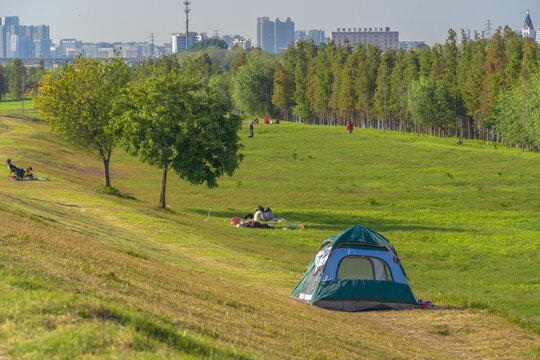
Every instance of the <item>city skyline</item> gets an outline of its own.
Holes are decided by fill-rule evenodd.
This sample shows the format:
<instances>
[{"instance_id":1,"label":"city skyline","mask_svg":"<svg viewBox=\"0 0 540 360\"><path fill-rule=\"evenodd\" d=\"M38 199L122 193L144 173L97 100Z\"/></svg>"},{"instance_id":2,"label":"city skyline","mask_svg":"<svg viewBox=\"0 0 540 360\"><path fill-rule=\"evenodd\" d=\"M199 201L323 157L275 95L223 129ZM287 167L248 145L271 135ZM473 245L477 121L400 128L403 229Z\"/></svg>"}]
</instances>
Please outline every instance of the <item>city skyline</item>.
<instances>
[{"instance_id":1,"label":"city skyline","mask_svg":"<svg viewBox=\"0 0 540 360\"><path fill-rule=\"evenodd\" d=\"M525 13L528 8L536 28L540 26L540 4L535 0L519 0L511 3L501 0L480 0L475 2L456 0L452 4L422 0L412 0L407 3L393 0L378 4L371 3L363 4L350 0L330 4L320 1L300 1L293 4L280 0L269 3L254 4L245 0L239 0L232 4L210 0L192 0L189 30L206 33L211 37L216 29L220 35L239 34L256 42L256 31L257 17L265 17L285 19L290 16L296 24L296 29L323 29L328 34L342 27L388 27L400 32L400 39L407 41L419 40L431 45L445 40L449 28L460 29L482 30L487 20L491 20L494 29L500 25L508 25L518 31L523 24ZM13 2L2 4L0 11L1 16L19 16L21 24L28 25L50 24L51 39L74 38L86 42L141 42L150 40L150 33L155 33L156 43L170 42L171 34L181 32L185 26L182 0L159 0L151 4L139 1L121 1L113 3L102 0L96 0L91 4L82 1L50 0L44 10L41 2L30 0L25 2Z\"/></svg>"}]
</instances>

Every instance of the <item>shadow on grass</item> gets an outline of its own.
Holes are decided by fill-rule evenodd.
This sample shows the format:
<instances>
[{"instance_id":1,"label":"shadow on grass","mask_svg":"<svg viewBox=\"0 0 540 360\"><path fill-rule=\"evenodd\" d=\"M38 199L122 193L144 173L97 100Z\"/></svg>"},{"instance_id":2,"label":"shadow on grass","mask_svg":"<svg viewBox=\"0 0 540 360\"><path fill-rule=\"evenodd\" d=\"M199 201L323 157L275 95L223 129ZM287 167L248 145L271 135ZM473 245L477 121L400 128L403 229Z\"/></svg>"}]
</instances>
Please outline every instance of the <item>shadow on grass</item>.
<instances>
[{"instance_id":1,"label":"shadow on grass","mask_svg":"<svg viewBox=\"0 0 540 360\"><path fill-rule=\"evenodd\" d=\"M455 232L459 233L469 231L465 229L450 227L436 227L417 224L404 223L394 220L356 215L352 214L338 214L326 211L306 210L302 211L280 211L273 214L278 218L285 218L290 223L301 223L305 224L307 229L320 230L332 230L339 232L360 224L378 232L393 231L424 231ZM222 218L243 217L250 211L240 212L237 210L212 210L210 215ZM187 208L186 211L204 216L208 216L208 212L206 209L192 208Z\"/></svg>"},{"instance_id":2,"label":"shadow on grass","mask_svg":"<svg viewBox=\"0 0 540 360\"><path fill-rule=\"evenodd\" d=\"M46 200L39 199L30 197L27 198L29 199L42 202L51 204L65 207L72 208L80 208L80 206L72 204L66 204L54 202Z\"/></svg>"},{"instance_id":3,"label":"shadow on grass","mask_svg":"<svg viewBox=\"0 0 540 360\"><path fill-rule=\"evenodd\" d=\"M212 359L248 359L247 357L224 349L220 349L208 344L205 344L184 334L181 334L176 330L177 326L169 321L156 321L156 316L152 314L140 311L134 312L127 311L111 306L110 308L102 307L92 307L79 311L79 315L84 318L97 319L104 321L113 321L126 326L132 326L138 331L157 341L167 345L181 352Z\"/></svg>"},{"instance_id":4,"label":"shadow on grass","mask_svg":"<svg viewBox=\"0 0 540 360\"><path fill-rule=\"evenodd\" d=\"M108 195L116 196L117 197L132 200L137 200L133 195L125 193L122 193L121 191L114 187L107 187L103 185L100 185L96 190L101 193Z\"/></svg>"}]
</instances>

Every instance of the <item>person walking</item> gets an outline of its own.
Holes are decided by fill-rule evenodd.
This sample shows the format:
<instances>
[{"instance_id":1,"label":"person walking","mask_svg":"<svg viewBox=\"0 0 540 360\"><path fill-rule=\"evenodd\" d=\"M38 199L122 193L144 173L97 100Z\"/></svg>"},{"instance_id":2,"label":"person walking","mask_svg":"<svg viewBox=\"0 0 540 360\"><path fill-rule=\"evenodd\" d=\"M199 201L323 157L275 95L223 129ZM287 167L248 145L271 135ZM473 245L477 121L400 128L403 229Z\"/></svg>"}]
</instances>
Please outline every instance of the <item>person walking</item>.
<instances>
[{"instance_id":1,"label":"person walking","mask_svg":"<svg viewBox=\"0 0 540 360\"><path fill-rule=\"evenodd\" d=\"M353 126L351 122L348 122L348 124L346 128L348 132L348 135L352 135L353 130Z\"/></svg>"},{"instance_id":2,"label":"person walking","mask_svg":"<svg viewBox=\"0 0 540 360\"><path fill-rule=\"evenodd\" d=\"M253 122L250 122L249 127L249 138L253 138L254 136L254 131Z\"/></svg>"}]
</instances>

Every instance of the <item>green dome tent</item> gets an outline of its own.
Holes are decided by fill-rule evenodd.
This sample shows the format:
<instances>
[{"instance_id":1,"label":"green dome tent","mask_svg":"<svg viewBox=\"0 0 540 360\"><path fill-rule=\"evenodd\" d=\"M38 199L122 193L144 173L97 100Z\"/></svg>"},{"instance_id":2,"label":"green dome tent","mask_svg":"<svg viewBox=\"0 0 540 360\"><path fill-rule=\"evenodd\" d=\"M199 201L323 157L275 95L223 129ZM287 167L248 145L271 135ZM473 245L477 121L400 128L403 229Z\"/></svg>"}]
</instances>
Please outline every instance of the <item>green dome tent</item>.
<instances>
[{"instance_id":1,"label":"green dome tent","mask_svg":"<svg viewBox=\"0 0 540 360\"><path fill-rule=\"evenodd\" d=\"M395 250L388 240L381 235L361 225L358 225L325 240L310 263L303 277L290 296L298 301L332 310L347 311L373 310L380 309L408 309L418 307L418 303L408 284L406 275Z\"/></svg>"}]
</instances>

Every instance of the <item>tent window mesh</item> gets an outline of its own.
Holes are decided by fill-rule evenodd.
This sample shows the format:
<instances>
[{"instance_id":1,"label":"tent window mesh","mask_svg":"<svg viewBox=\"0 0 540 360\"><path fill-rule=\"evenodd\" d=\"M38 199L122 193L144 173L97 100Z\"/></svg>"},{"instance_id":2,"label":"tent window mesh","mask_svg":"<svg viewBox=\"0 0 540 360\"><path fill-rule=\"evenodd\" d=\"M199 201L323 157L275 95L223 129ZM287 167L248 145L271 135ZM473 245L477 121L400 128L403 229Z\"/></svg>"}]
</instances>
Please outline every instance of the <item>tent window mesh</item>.
<instances>
[{"instance_id":1,"label":"tent window mesh","mask_svg":"<svg viewBox=\"0 0 540 360\"><path fill-rule=\"evenodd\" d=\"M344 258L341 262L338 269L337 278L339 280L354 280L358 279L365 280L370 280L391 281L392 279L387 265L379 259L367 257L350 256Z\"/></svg>"},{"instance_id":2,"label":"tent window mesh","mask_svg":"<svg viewBox=\"0 0 540 360\"><path fill-rule=\"evenodd\" d=\"M312 270L307 278L301 291L303 294L310 295L312 294L320 278L320 275L321 269L314 266Z\"/></svg>"}]
</instances>

